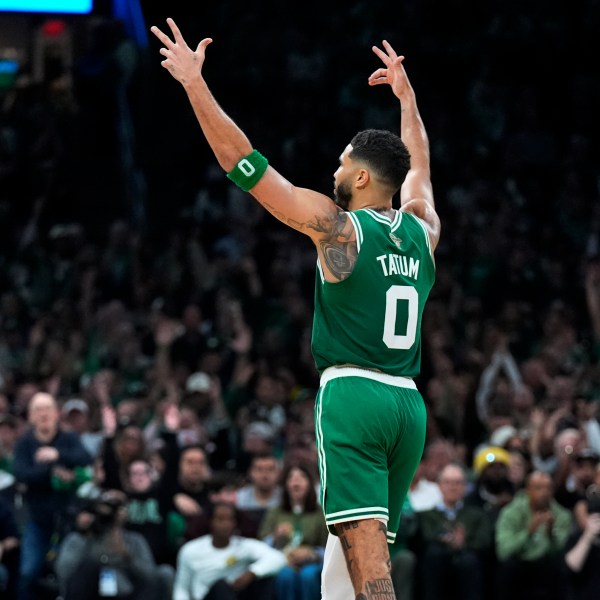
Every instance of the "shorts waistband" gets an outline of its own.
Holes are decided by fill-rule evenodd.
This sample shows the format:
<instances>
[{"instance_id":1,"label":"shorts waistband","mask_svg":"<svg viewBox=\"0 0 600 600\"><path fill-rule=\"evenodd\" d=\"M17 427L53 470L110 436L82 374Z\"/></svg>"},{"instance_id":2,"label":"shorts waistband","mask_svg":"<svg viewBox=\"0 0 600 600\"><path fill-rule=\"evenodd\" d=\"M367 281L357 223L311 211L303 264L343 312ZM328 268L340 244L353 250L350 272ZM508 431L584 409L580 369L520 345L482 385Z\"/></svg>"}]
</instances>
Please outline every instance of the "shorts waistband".
<instances>
[{"instance_id":1,"label":"shorts waistband","mask_svg":"<svg viewBox=\"0 0 600 600\"><path fill-rule=\"evenodd\" d=\"M337 367L333 366L324 370L320 379L320 386L323 387L331 380L341 377L360 377L380 382L388 385L417 390L415 382L410 378L399 376L395 376L367 369L363 369L358 367Z\"/></svg>"}]
</instances>

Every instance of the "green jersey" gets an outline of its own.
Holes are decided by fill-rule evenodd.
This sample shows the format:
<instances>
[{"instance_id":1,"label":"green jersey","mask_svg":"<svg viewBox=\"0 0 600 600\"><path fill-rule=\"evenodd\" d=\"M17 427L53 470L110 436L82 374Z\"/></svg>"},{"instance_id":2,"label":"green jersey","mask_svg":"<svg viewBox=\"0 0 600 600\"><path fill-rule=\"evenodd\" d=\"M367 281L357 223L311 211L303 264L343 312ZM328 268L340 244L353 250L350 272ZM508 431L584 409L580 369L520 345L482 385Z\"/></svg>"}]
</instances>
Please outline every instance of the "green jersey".
<instances>
[{"instance_id":1,"label":"green jersey","mask_svg":"<svg viewBox=\"0 0 600 600\"><path fill-rule=\"evenodd\" d=\"M330 366L349 364L398 376L415 377L420 371L421 339L421 323L424 306L435 279L435 268L428 234L422 222L412 214L398 211L393 221L371 208L347 213L356 230L358 256L353 272L343 281L334 284L325 281L320 263L316 262L315 307L312 337L312 350L316 365L320 373Z\"/></svg>"}]
</instances>

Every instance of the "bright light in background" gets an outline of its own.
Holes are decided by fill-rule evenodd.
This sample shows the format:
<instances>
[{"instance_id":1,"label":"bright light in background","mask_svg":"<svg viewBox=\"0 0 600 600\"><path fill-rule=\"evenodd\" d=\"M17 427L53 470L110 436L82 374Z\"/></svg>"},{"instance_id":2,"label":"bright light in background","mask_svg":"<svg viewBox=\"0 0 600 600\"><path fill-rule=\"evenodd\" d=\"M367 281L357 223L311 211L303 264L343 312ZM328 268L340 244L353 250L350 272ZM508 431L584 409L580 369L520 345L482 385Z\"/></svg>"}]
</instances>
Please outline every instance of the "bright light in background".
<instances>
[{"instance_id":1,"label":"bright light in background","mask_svg":"<svg viewBox=\"0 0 600 600\"><path fill-rule=\"evenodd\" d=\"M86 14L91 12L93 7L93 0L0 0L0 11L21 12L52 13L63 13Z\"/></svg>"}]
</instances>

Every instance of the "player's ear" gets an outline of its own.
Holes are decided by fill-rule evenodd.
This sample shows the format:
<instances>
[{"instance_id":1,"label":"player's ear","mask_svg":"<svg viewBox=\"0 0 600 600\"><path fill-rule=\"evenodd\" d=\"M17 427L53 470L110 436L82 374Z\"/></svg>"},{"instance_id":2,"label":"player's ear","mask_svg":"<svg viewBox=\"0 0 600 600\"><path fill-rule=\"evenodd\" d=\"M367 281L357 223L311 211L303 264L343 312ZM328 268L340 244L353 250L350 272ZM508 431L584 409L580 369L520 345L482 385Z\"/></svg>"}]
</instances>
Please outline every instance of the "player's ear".
<instances>
[{"instance_id":1,"label":"player's ear","mask_svg":"<svg viewBox=\"0 0 600 600\"><path fill-rule=\"evenodd\" d=\"M357 189L363 189L367 186L370 181L370 175L368 169L361 168L358 172L355 179L355 185Z\"/></svg>"}]
</instances>

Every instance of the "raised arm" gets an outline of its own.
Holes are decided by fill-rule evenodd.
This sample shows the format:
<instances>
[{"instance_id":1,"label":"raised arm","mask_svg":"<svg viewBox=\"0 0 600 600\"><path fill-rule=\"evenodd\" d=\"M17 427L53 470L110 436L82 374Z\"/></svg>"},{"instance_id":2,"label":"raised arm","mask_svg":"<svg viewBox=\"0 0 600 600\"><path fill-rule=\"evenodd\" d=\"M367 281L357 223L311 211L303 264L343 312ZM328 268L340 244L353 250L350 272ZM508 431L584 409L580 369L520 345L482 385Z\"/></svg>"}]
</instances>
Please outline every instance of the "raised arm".
<instances>
[{"instance_id":1,"label":"raised arm","mask_svg":"<svg viewBox=\"0 0 600 600\"><path fill-rule=\"evenodd\" d=\"M438 244L440 233L440 221L435 209L430 173L430 158L428 137L416 103L416 97L403 65L404 56L398 56L389 43L383 40L384 51L374 45L373 50L386 66L376 70L369 78L369 86L388 84L401 104L401 138L410 153L411 166L401 190L400 197L402 209L413 213L424 221L428 228L433 249Z\"/></svg>"},{"instance_id":2,"label":"raised arm","mask_svg":"<svg viewBox=\"0 0 600 600\"><path fill-rule=\"evenodd\" d=\"M150 29L165 46L159 51L165 58L161 63L184 88L203 132L220 165L227 173L236 174L239 167L241 175L254 169L254 164L242 163L254 150L248 138L219 105L213 96L202 74L206 50L212 39L207 37L199 43L195 51L188 46L172 18L167 20L173 39L156 27ZM316 241L322 239L337 229L339 210L333 201L325 195L293 185L269 165L261 178L247 190L272 214L287 225L308 235Z\"/></svg>"}]
</instances>

